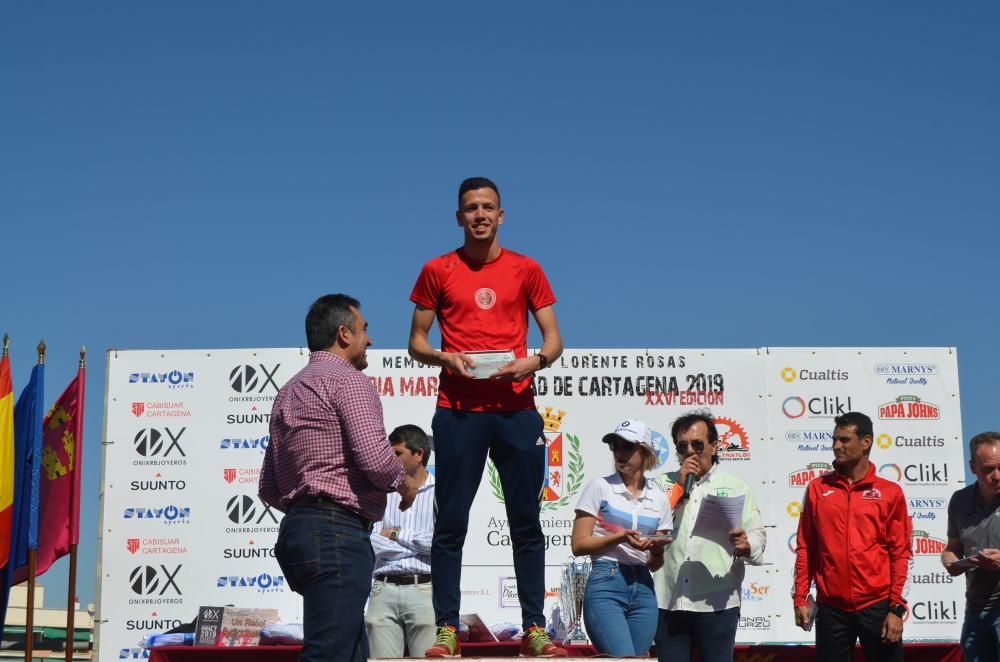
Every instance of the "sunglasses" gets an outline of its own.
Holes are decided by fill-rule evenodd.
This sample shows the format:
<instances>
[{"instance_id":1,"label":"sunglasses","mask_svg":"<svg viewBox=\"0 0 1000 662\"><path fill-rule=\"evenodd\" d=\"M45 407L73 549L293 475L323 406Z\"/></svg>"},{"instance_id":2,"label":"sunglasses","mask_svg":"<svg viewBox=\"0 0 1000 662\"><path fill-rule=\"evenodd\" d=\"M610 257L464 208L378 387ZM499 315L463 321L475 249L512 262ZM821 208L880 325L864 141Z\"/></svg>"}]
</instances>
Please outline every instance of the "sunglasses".
<instances>
[{"instance_id":1,"label":"sunglasses","mask_svg":"<svg viewBox=\"0 0 1000 662\"><path fill-rule=\"evenodd\" d=\"M702 440L694 440L690 442L684 441L676 442L675 447L678 453L686 453L689 445L695 453L701 453L704 449L706 445L706 442Z\"/></svg>"},{"instance_id":2,"label":"sunglasses","mask_svg":"<svg viewBox=\"0 0 1000 662\"><path fill-rule=\"evenodd\" d=\"M617 439L607 444L613 452L618 451L623 451L630 452L638 449L639 445L640 444L627 442L623 440L617 440Z\"/></svg>"}]
</instances>

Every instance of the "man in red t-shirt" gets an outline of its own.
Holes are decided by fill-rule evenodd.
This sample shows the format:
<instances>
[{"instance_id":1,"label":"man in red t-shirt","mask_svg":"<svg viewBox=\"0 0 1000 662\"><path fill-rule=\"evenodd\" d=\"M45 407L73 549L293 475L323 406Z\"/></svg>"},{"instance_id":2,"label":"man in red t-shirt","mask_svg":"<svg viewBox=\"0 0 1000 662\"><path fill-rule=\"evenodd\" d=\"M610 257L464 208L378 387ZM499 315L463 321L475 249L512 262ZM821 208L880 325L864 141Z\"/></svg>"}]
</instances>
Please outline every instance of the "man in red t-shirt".
<instances>
[{"instance_id":1,"label":"man in red t-shirt","mask_svg":"<svg viewBox=\"0 0 1000 662\"><path fill-rule=\"evenodd\" d=\"M545 542L539 520L539 495L544 482L545 446L542 420L533 403L532 375L560 357L563 348L553 307L555 298L544 273L536 261L500 247L497 232L504 219L497 187L490 179L475 177L461 182L456 220L464 233L464 246L426 262L409 297L415 303L408 353L419 362L442 367L439 395L432 426L435 443L437 512L431 554L433 601L438 632L435 645L426 651L428 658L458 655L457 629L459 621L461 563L470 512L488 456L494 461L503 487L524 629L520 655L541 656L566 656L565 650L550 643L543 626ZM543 338L542 348L532 356L527 355L528 311L533 315ZM432 348L428 335L436 317L441 333L441 351Z\"/></svg>"}]
</instances>

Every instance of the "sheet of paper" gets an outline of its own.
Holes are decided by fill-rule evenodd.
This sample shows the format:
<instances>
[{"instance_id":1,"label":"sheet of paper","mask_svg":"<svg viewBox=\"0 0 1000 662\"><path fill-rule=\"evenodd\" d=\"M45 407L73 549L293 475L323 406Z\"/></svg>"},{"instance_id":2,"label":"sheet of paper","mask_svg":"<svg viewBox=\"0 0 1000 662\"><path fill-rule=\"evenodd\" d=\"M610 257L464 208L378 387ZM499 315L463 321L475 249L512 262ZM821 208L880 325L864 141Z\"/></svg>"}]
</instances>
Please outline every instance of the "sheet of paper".
<instances>
[{"instance_id":1,"label":"sheet of paper","mask_svg":"<svg viewBox=\"0 0 1000 662\"><path fill-rule=\"evenodd\" d=\"M486 379L495 373L502 367L515 359L514 354L512 350L499 350L497 351L476 351L462 352L474 360L476 364L474 367L468 368L474 379Z\"/></svg>"},{"instance_id":2,"label":"sheet of paper","mask_svg":"<svg viewBox=\"0 0 1000 662\"><path fill-rule=\"evenodd\" d=\"M744 496L728 497L723 497L712 495L706 495L702 499L698 515L692 530L692 535L701 537L717 543L730 551L734 549L729 539L729 531L741 527L744 504Z\"/></svg>"},{"instance_id":3,"label":"sheet of paper","mask_svg":"<svg viewBox=\"0 0 1000 662\"><path fill-rule=\"evenodd\" d=\"M969 569L978 567L976 563L973 562L975 555L971 556L968 556L948 564L948 566L952 568Z\"/></svg>"}]
</instances>

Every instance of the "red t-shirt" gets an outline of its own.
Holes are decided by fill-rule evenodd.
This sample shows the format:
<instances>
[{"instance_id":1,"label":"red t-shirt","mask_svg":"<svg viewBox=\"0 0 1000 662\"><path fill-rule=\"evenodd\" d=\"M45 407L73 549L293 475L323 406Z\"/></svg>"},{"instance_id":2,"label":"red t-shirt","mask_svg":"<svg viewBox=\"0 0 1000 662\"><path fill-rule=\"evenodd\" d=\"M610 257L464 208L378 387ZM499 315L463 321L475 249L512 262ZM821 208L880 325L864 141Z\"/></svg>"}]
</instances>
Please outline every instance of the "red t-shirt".
<instances>
[{"instance_id":1,"label":"red t-shirt","mask_svg":"<svg viewBox=\"0 0 1000 662\"><path fill-rule=\"evenodd\" d=\"M517 359L527 356L528 313L553 304L556 300L544 272L535 260L506 249L493 261L481 263L470 260L460 248L425 263L410 296L410 300L421 307L435 311L441 334L441 350L449 352L496 350L512 350ZM472 379L450 374L448 370L442 370L437 406L470 411L515 411L535 407L529 378L516 382Z\"/></svg>"}]
</instances>

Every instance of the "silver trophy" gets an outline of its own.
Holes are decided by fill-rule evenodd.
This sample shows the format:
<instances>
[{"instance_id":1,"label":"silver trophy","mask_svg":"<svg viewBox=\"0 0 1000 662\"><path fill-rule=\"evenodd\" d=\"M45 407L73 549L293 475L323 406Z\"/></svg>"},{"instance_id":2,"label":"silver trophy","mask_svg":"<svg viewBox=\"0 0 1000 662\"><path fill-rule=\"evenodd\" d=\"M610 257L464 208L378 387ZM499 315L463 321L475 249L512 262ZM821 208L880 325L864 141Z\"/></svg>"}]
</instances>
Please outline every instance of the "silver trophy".
<instances>
[{"instance_id":1,"label":"silver trophy","mask_svg":"<svg viewBox=\"0 0 1000 662\"><path fill-rule=\"evenodd\" d=\"M563 565L560 589L560 603L562 607L563 617L566 621L567 639L565 643L574 644L587 644L588 640L582 628L582 616L584 596L587 580L591 571L591 564L588 557L580 561L572 559Z\"/></svg>"}]
</instances>

